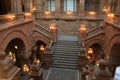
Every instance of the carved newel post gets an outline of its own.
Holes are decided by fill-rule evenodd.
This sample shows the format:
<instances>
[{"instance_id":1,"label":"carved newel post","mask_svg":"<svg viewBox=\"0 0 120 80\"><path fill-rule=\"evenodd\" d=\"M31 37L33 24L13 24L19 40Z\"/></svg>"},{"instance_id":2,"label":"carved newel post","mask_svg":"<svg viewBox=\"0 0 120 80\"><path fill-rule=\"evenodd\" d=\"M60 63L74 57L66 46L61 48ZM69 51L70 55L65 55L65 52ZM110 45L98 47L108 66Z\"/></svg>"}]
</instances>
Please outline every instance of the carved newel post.
<instances>
[{"instance_id":1,"label":"carved newel post","mask_svg":"<svg viewBox=\"0 0 120 80\"><path fill-rule=\"evenodd\" d=\"M52 51L51 53L52 49L51 47L47 45L45 49L45 53L44 51L45 57L43 61L44 61L44 66L43 67L47 69L51 67L52 65Z\"/></svg>"},{"instance_id":2,"label":"carved newel post","mask_svg":"<svg viewBox=\"0 0 120 80\"><path fill-rule=\"evenodd\" d=\"M18 76L18 74L20 70L21 69L14 66L14 61L8 57L6 55L4 52L1 52L0 55L0 80L16 80L17 79L18 80L20 76L19 74ZM17 76L17 77L16 78L16 76Z\"/></svg>"},{"instance_id":3,"label":"carved newel post","mask_svg":"<svg viewBox=\"0 0 120 80\"><path fill-rule=\"evenodd\" d=\"M29 74L30 78L33 78L35 80L43 80L43 69L41 68L41 64L39 60L35 60L37 61L35 62L34 63L30 68L30 70Z\"/></svg>"},{"instance_id":4,"label":"carved newel post","mask_svg":"<svg viewBox=\"0 0 120 80\"><path fill-rule=\"evenodd\" d=\"M50 26L50 30L51 38L54 44L57 40L57 29L56 24L52 23Z\"/></svg>"},{"instance_id":5,"label":"carved newel post","mask_svg":"<svg viewBox=\"0 0 120 80\"><path fill-rule=\"evenodd\" d=\"M85 66L87 61L86 56L86 49L84 43L85 38L86 34L86 28L84 24L81 24L80 27L79 31L80 35L79 41L81 46L80 48L79 59L79 63L78 67L79 65L79 70L80 70Z\"/></svg>"}]
</instances>

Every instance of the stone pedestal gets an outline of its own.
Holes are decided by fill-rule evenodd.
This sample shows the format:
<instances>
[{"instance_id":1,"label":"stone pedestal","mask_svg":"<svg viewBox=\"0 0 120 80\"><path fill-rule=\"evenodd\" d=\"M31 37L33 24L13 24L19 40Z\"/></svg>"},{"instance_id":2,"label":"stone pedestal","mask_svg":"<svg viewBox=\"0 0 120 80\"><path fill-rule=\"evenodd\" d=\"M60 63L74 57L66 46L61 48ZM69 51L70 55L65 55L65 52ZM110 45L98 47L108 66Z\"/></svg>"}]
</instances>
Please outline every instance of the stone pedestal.
<instances>
[{"instance_id":1,"label":"stone pedestal","mask_svg":"<svg viewBox=\"0 0 120 80\"><path fill-rule=\"evenodd\" d=\"M18 74L20 72L20 68L15 67L14 64L13 60L8 57L6 57L5 53L0 53L0 80L18 80L20 76L21 75L15 75Z\"/></svg>"},{"instance_id":2,"label":"stone pedestal","mask_svg":"<svg viewBox=\"0 0 120 80\"><path fill-rule=\"evenodd\" d=\"M48 46L46 46L45 52L44 56L45 54L45 58L43 60L43 68L47 69L51 67L52 65L52 57L51 48Z\"/></svg>"},{"instance_id":3,"label":"stone pedestal","mask_svg":"<svg viewBox=\"0 0 120 80\"><path fill-rule=\"evenodd\" d=\"M43 80L43 69L42 69L40 64L33 64L31 67L31 71L29 73L30 78L33 78L35 80Z\"/></svg>"},{"instance_id":4,"label":"stone pedestal","mask_svg":"<svg viewBox=\"0 0 120 80\"><path fill-rule=\"evenodd\" d=\"M79 57L79 61L78 66L80 71L81 71L83 67L87 64L87 60L86 56L85 52L86 54L86 48L83 48L83 46L80 50Z\"/></svg>"}]
</instances>

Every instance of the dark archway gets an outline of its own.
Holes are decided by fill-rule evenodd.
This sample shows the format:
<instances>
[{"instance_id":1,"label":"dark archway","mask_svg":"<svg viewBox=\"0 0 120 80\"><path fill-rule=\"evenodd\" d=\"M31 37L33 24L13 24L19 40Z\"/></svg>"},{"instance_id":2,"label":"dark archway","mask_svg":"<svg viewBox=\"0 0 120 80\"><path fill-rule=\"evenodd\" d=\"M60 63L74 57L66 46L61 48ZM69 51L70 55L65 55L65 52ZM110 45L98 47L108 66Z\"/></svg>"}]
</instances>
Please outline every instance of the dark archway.
<instances>
[{"instance_id":1,"label":"dark archway","mask_svg":"<svg viewBox=\"0 0 120 80\"><path fill-rule=\"evenodd\" d=\"M92 45L89 47L93 49L94 61L97 61L101 59L105 59L106 57L105 53L102 46L100 44L96 43Z\"/></svg>"},{"instance_id":2,"label":"dark archway","mask_svg":"<svg viewBox=\"0 0 120 80\"><path fill-rule=\"evenodd\" d=\"M17 38L16 38L12 40L11 40L8 44L5 50L6 55L10 57L12 58L10 59L12 59L15 61L15 65L18 67L22 67L22 66L24 63L23 58L24 60L25 51L25 47L24 43L21 39Z\"/></svg>"},{"instance_id":3,"label":"dark archway","mask_svg":"<svg viewBox=\"0 0 120 80\"><path fill-rule=\"evenodd\" d=\"M41 62L43 57L44 51L45 50L40 50L41 46L45 49L46 45L43 41L37 41L32 51L32 53L30 57L31 61L31 63L33 63L35 59L35 58L40 60Z\"/></svg>"}]
</instances>

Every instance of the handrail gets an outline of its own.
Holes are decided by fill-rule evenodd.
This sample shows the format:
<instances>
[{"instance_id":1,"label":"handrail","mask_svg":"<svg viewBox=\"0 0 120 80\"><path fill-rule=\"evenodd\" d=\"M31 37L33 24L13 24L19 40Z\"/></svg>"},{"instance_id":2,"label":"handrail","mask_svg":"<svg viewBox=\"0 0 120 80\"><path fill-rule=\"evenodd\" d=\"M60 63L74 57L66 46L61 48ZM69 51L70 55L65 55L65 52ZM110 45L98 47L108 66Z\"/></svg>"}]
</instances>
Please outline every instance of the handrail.
<instances>
[{"instance_id":1,"label":"handrail","mask_svg":"<svg viewBox=\"0 0 120 80\"><path fill-rule=\"evenodd\" d=\"M99 34L104 33L104 31L103 26L99 26L101 27L96 27L93 29L88 31L86 35L86 39L88 39Z\"/></svg>"},{"instance_id":2,"label":"handrail","mask_svg":"<svg viewBox=\"0 0 120 80\"><path fill-rule=\"evenodd\" d=\"M36 22L35 21L35 25L38 25L36 26L37 30L38 30L43 34L49 38L50 38L50 31L42 26Z\"/></svg>"}]
</instances>

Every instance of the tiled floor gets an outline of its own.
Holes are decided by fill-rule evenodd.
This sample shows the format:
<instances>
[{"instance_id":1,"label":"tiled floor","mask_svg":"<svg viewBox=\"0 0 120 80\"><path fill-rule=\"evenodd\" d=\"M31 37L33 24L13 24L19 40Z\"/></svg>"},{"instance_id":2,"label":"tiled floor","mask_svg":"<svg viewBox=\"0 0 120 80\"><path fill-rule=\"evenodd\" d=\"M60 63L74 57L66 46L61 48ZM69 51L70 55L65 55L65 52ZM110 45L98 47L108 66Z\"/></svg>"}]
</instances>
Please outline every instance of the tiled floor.
<instances>
[{"instance_id":1,"label":"tiled floor","mask_svg":"<svg viewBox=\"0 0 120 80\"><path fill-rule=\"evenodd\" d=\"M56 68L51 68L49 71L45 80L79 80L79 71L77 70L70 69Z\"/></svg>"}]
</instances>

